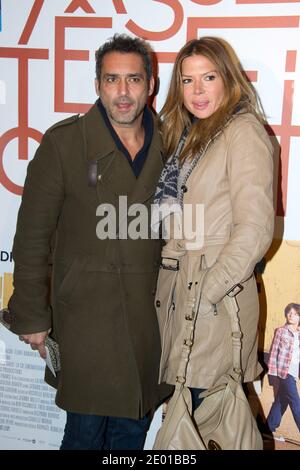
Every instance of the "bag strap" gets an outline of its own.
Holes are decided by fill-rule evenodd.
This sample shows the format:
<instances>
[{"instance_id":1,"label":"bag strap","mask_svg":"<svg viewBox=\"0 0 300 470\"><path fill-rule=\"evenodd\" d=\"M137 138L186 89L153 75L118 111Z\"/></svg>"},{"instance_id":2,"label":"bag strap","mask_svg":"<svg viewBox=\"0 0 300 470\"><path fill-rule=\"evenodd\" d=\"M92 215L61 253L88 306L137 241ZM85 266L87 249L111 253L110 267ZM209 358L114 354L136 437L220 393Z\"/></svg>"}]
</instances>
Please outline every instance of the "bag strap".
<instances>
[{"instance_id":1,"label":"bag strap","mask_svg":"<svg viewBox=\"0 0 300 470\"><path fill-rule=\"evenodd\" d=\"M231 297L225 294L224 301L227 307L227 311L229 315L231 323L231 328L232 350L233 372L232 374L238 382L242 382L243 374L241 364L241 353L242 345L241 341L243 336L241 331L239 319L238 314L238 306L235 297Z\"/></svg>"},{"instance_id":2,"label":"bag strap","mask_svg":"<svg viewBox=\"0 0 300 470\"><path fill-rule=\"evenodd\" d=\"M180 388L185 384L187 369L194 340L195 328L200 305L203 285L208 269L204 269L199 273L201 274L197 282L190 283L185 315L185 336L183 342L181 355L176 378L176 388ZM235 298L226 295L224 299L230 319L231 325L232 351L233 373L234 378L240 383L242 380L241 357L241 342L242 334L239 321L237 304Z\"/></svg>"},{"instance_id":3,"label":"bag strap","mask_svg":"<svg viewBox=\"0 0 300 470\"><path fill-rule=\"evenodd\" d=\"M186 379L186 374L191 352L194 340L194 335L196 322L200 305L202 288L203 284L207 271L208 270L203 270L199 273L201 274L199 280L189 284L188 288L189 292L185 313L185 337L183 342L181 356L177 373L176 380L176 387L178 383L179 388L185 383Z\"/></svg>"}]
</instances>

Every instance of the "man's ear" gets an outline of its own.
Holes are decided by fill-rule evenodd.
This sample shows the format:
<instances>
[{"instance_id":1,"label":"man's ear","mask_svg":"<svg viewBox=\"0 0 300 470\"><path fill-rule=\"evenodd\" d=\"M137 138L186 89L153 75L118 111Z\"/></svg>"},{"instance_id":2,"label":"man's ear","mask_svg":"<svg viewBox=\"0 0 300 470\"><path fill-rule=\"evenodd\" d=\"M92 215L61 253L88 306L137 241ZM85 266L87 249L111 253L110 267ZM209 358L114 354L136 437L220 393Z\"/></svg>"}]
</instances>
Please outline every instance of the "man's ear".
<instances>
[{"instance_id":1,"label":"man's ear","mask_svg":"<svg viewBox=\"0 0 300 470\"><path fill-rule=\"evenodd\" d=\"M151 96L153 93L155 85L155 80L153 76L151 76L149 83L149 87L148 96Z\"/></svg>"},{"instance_id":2,"label":"man's ear","mask_svg":"<svg viewBox=\"0 0 300 470\"><path fill-rule=\"evenodd\" d=\"M96 94L99 96L99 80L96 78L94 82Z\"/></svg>"}]
</instances>

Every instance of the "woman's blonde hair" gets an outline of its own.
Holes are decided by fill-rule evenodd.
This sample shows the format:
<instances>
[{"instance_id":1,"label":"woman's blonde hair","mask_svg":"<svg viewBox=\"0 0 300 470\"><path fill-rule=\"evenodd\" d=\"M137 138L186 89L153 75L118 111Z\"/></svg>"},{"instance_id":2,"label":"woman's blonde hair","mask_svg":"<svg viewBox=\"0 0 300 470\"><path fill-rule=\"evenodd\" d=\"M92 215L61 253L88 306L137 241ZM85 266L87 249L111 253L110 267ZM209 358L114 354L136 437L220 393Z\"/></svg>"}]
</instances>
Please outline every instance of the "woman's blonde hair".
<instances>
[{"instance_id":1,"label":"woman's blonde hair","mask_svg":"<svg viewBox=\"0 0 300 470\"><path fill-rule=\"evenodd\" d=\"M255 89L248 80L239 60L232 47L223 39L209 36L189 41L178 53L173 70L169 89L165 103L160 113L162 121L162 131L166 155L169 156L174 153L180 137L185 127L191 128L179 160L183 161L187 156L194 157L209 140L237 110L253 113L261 122L265 123L265 118L261 103ZM224 98L220 106L212 115L205 119L199 119L192 124L193 115L184 107L183 100L182 65L184 59L194 55L202 55L212 62L220 75L224 85Z\"/></svg>"}]
</instances>

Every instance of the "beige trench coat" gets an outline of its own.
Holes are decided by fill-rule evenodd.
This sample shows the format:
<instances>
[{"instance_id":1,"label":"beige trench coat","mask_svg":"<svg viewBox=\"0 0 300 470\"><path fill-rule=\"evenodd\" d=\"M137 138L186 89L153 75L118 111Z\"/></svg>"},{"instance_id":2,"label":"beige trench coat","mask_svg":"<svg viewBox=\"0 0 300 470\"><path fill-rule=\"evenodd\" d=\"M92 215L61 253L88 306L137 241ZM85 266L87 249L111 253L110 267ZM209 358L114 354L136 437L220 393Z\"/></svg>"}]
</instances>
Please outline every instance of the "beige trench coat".
<instances>
[{"instance_id":1,"label":"beige trench coat","mask_svg":"<svg viewBox=\"0 0 300 470\"><path fill-rule=\"evenodd\" d=\"M187 203L191 204L193 216L196 210L196 204L204 204L204 224L194 220L193 228L202 231L203 242L196 242L196 238L170 239L163 250L163 257L178 259L179 270L160 269L156 299L156 307L162 340L162 354L160 368L160 381L175 384L179 361L185 333L185 316L188 309L189 283L196 283L201 269L208 268L203 286L195 331L194 342L187 371L186 386L205 388L213 386L223 374L232 372L232 349L230 320L227 312L228 298L238 313L242 332L242 367L245 381L254 380L262 369L257 361L257 328L259 313L258 295L253 271L256 263L263 257L272 240L274 216L273 203L273 149L266 131L253 115L244 113L234 118L208 148L186 181L184 197L183 221ZM193 284L197 296L197 284ZM167 263L175 263L167 259Z\"/></svg>"}]
</instances>

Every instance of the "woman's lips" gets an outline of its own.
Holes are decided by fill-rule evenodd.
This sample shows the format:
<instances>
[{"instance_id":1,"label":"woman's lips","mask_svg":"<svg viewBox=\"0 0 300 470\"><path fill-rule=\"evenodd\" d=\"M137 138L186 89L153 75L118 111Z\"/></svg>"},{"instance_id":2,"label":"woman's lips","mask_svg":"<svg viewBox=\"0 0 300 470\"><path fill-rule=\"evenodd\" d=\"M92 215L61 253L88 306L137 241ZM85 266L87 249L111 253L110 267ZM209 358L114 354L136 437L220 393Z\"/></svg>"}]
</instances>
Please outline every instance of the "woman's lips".
<instances>
[{"instance_id":1,"label":"woman's lips","mask_svg":"<svg viewBox=\"0 0 300 470\"><path fill-rule=\"evenodd\" d=\"M208 107L209 103L209 101L206 101L202 102L193 102L193 107L197 110L204 110Z\"/></svg>"}]
</instances>

